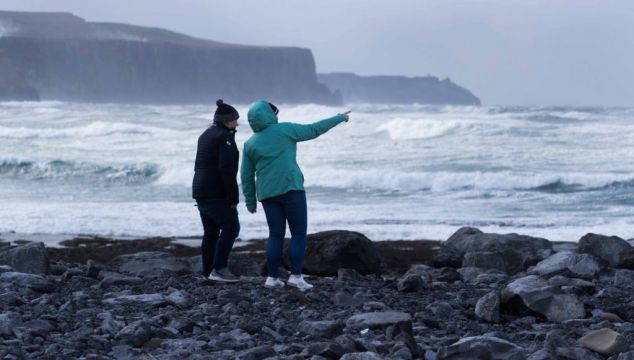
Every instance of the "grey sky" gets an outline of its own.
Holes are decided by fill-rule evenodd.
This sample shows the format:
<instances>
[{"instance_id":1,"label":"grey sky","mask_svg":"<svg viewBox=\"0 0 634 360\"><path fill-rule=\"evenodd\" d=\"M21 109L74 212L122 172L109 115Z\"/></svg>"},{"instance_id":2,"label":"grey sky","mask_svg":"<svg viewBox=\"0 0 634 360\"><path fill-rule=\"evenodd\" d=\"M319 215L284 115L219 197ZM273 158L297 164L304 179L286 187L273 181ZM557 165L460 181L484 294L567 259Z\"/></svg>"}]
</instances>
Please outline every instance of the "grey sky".
<instances>
[{"instance_id":1,"label":"grey sky","mask_svg":"<svg viewBox=\"0 0 634 360\"><path fill-rule=\"evenodd\" d=\"M0 8L4 10L39 11L69 11L90 21L107 21L159 27L219 41L258 45L288 45L306 47L313 50L319 72L347 71L367 75L432 75L449 78L471 90L488 105L634 105L634 1L625 0L597 1L576 0L516 1L512 0L464 1L382 0L320 0L316 1L282 0L275 1L257 0L214 1L204 0L3 0Z\"/></svg>"}]
</instances>

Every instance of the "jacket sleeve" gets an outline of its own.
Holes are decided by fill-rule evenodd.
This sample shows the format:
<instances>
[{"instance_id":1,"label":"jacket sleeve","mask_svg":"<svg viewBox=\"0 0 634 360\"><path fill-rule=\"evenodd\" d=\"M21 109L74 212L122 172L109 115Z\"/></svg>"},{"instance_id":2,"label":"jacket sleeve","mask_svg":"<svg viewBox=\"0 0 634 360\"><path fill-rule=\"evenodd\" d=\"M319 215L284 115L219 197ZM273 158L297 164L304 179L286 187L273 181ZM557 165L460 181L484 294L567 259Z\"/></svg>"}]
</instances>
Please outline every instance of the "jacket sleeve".
<instances>
[{"instance_id":1,"label":"jacket sleeve","mask_svg":"<svg viewBox=\"0 0 634 360\"><path fill-rule=\"evenodd\" d=\"M343 114L338 114L336 116L310 124L304 125L305 124L286 123L286 134L293 140L297 142L306 141L314 139L325 133L346 119Z\"/></svg>"},{"instance_id":2,"label":"jacket sleeve","mask_svg":"<svg viewBox=\"0 0 634 360\"><path fill-rule=\"evenodd\" d=\"M243 155L241 169L241 178L242 190L245 198L246 206L249 211L254 211L257 207L256 191L255 182L255 169L254 164L252 160L247 151L246 143L243 150Z\"/></svg>"},{"instance_id":3,"label":"jacket sleeve","mask_svg":"<svg viewBox=\"0 0 634 360\"><path fill-rule=\"evenodd\" d=\"M238 160L236 157L236 152L234 149L235 145L232 140L228 137L223 139L219 144L219 159L218 163L219 171L221 175L223 183L227 192L227 200L230 205L235 205L239 203L239 191L236 177Z\"/></svg>"}]
</instances>

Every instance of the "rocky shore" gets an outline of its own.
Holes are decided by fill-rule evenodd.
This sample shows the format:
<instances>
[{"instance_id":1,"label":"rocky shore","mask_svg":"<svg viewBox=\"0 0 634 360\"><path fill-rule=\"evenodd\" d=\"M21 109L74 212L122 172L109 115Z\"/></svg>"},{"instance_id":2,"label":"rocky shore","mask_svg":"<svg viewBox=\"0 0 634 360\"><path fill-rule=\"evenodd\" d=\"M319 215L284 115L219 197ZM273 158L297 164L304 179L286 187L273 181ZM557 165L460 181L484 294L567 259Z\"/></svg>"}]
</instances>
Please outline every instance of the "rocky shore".
<instances>
[{"instance_id":1,"label":"rocky shore","mask_svg":"<svg viewBox=\"0 0 634 360\"><path fill-rule=\"evenodd\" d=\"M461 228L445 242L413 241L373 242L357 232L338 231L311 234L304 269L315 289L304 293L289 288L269 290L263 287L264 241L254 241L233 251L229 267L243 278L238 284L221 284L199 277L199 250L162 238L125 241L102 239L77 239L65 242L62 248L45 248L42 243L0 244L0 358L5 359L362 359L634 359L634 247L625 239L592 234L582 237L578 243L554 243L547 240L514 234L487 234L473 228Z\"/></svg>"}]
</instances>

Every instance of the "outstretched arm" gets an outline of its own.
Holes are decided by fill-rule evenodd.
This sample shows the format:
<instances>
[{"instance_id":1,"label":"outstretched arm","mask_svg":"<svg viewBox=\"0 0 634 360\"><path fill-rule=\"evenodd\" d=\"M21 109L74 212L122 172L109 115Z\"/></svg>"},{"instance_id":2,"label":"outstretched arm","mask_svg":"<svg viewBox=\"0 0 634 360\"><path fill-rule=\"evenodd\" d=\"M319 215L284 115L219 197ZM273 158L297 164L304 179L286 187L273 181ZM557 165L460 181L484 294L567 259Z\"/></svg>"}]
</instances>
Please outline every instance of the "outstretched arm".
<instances>
[{"instance_id":1,"label":"outstretched arm","mask_svg":"<svg viewBox=\"0 0 634 360\"><path fill-rule=\"evenodd\" d=\"M249 212L254 213L257 208L257 204L255 182L255 169L254 164L250 157L248 153L245 145L243 152L243 156L241 168L241 181L243 193L245 197L246 206Z\"/></svg>"},{"instance_id":2,"label":"outstretched arm","mask_svg":"<svg viewBox=\"0 0 634 360\"><path fill-rule=\"evenodd\" d=\"M305 125L292 123L284 123L287 129L286 134L293 140L297 142L311 140L316 138L325 133L340 123L348 120L350 111L345 112L347 113L337 115L333 117L310 124Z\"/></svg>"}]
</instances>

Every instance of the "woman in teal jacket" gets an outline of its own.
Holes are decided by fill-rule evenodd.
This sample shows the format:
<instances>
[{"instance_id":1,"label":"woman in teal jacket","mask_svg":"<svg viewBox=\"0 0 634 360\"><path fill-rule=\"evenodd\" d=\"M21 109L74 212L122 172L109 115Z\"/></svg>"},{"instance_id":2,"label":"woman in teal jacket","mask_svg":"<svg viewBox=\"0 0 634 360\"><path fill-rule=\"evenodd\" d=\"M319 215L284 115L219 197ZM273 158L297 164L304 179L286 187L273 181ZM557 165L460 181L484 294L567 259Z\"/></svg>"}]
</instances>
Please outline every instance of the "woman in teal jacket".
<instances>
[{"instance_id":1,"label":"woman in teal jacket","mask_svg":"<svg viewBox=\"0 0 634 360\"><path fill-rule=\"evenodd\" d=\"M269 229L267 248L268 277L265 283L265 287L284 287L284 282L279 279L278 269L280 263L287 221L291 232L291 241L289 245L289 255L291 266L291 275L288 280L287 284L305 291L313 287L302 278L302 270L307 233L307 215L306 198L303 185L304 178L296 160L297 142L315 139L337 125L349 119L349 112L307 125L291 123L278 123L277 115L278 110L274 105L264 101L258 101L251 106L248 113L248 122L254 133L244 145L243 158L241 169L241 180L247 208L252 213L256 212L257 200L262 202Z\"/></svg>"}]
</instances>

